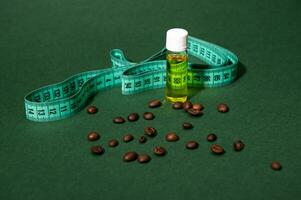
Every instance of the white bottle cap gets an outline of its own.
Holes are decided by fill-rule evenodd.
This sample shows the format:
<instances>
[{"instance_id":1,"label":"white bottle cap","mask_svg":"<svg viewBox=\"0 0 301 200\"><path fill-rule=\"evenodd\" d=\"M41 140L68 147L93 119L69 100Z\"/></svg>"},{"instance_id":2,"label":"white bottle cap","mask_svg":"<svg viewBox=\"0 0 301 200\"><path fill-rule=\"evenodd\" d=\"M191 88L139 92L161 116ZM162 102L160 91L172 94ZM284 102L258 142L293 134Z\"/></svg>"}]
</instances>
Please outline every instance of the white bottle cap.
<instances>
[{"instance_id":1,"label":"white bottle cap","mask_svg":"<svg viewBox=\"0 0 301 200\"><path fill-rule=\"evenodd\" d=\"M175 28L168 30L166 34L166 48L171 51L177 52L184 51L187 49L187 45L188 33L185 29L178 28Z\"/></svg>"}]
</instances>

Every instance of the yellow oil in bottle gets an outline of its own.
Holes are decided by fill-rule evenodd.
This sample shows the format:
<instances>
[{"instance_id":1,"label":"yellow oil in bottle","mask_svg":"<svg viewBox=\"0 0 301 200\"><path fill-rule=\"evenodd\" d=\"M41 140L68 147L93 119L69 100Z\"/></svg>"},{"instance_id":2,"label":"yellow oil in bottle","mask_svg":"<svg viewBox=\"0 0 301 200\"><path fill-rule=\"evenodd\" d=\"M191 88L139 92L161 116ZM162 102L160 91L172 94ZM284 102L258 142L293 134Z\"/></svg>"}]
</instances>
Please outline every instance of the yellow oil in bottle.
<instances>
[{"instance_id":1,"label":"yellow oil in bottle","mask_svg":"<svg viewBox=\"0 0 301 200\"><path fill-rule=\"evenodd\" d=\"M169 102L185 102L187 99L188 92L187 85L187 78L188 60L188 56L185 50L181 52L167 52L166 61L167 61L166 72L166 82L165 95L165 99Z\"/></svg>"}]
</instances>

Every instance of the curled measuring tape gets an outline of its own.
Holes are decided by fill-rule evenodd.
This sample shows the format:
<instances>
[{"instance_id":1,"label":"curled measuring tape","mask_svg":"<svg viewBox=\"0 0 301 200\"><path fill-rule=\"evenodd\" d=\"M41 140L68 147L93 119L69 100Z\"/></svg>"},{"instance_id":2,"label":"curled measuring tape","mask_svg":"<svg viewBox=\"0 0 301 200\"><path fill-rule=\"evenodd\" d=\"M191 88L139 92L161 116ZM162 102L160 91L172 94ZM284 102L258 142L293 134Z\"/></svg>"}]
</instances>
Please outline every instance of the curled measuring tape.
<instances>
[{"instance_id":1,"label":"curled measuring tape","mask_svg":"<svg viewBox=\"0 0 301 200\"><path fill-rule=\"evenodd\" d=\"M58 120L66 118L71 116L83 108L86 104L88 98L98 92L115 86L122 85L122 94L128 95L151 89L165 87L166 78L165 73L166 64L165 57L166 49L163 49L147 59L139 63L131 62L127 60L122 51L118 49L111 50L112 67L110 68L80 73L70 77L62 82L46 86L33 91L28 94L24 97L26 117L30 120L41 122ZM217 45L189 36L188 39L188 54L192 55L208 64L208 66L200 66L195 64L189 63L188 75L187 79L189 87L217 87L226 85L234 81L237 76L237 69L238 59L236 55L228 50Z\"/></svg>"}]
</instances>

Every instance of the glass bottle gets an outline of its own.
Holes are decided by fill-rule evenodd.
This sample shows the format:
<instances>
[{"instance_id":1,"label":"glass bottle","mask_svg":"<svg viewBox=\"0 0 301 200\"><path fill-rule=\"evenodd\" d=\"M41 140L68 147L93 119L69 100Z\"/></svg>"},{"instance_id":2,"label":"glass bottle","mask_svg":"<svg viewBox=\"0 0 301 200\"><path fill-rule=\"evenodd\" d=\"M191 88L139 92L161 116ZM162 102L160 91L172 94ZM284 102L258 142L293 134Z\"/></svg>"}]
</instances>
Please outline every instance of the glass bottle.
<instances>
[{"instance_id":1,"label":"glass bottle","mask_svg":"<svg viewBox=\"0 0 301 200\"><path fill-rule=\"evenodd\" d=\"M179 28L174 28L167 31L166 36L166 47L167 51L166 56L166 78L165 99L169 102L186 102L188 94L187 83L188 56L187 51L187 45L188 33L186 30Z\"/></svg>"}]
</instances>

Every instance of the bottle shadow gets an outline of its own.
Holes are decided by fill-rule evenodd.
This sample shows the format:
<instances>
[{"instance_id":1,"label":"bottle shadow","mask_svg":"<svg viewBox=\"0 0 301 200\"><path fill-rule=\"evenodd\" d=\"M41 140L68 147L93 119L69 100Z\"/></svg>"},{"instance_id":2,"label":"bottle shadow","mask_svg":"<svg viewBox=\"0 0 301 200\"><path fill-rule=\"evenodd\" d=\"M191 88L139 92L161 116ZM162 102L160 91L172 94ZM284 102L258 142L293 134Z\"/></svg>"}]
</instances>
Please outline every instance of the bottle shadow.
<instances>
[{"instance_id":1,"label":"bottle shadow","mask_svg":"<svg viewBox=\"0 0 301 200\"><path fill-rule=\"evenodd\" d=\"M247 72L246 66L242 63L239 60L238 65L238 70L236 80L235 78L234 82L243 77ZM189 87L188 98L190 99L197 95L200 92L206 88L204 87ZM197 68L208 69L209 67L208 65L202 64L193 64L191 67L192 69Z\"/></svg>"}]
</instances>

